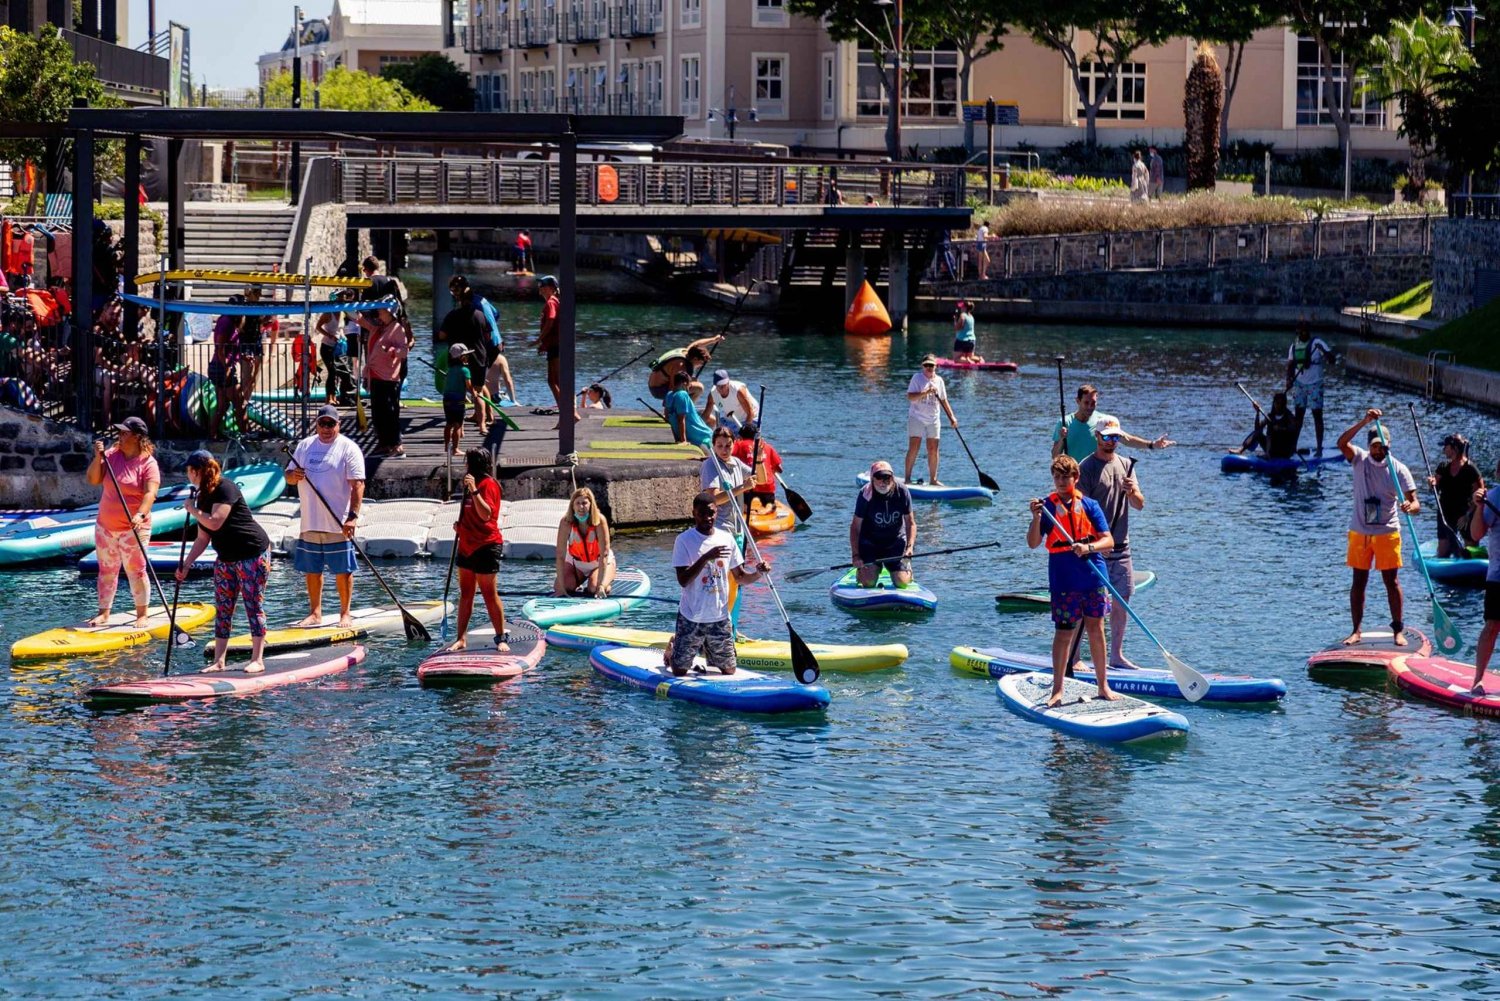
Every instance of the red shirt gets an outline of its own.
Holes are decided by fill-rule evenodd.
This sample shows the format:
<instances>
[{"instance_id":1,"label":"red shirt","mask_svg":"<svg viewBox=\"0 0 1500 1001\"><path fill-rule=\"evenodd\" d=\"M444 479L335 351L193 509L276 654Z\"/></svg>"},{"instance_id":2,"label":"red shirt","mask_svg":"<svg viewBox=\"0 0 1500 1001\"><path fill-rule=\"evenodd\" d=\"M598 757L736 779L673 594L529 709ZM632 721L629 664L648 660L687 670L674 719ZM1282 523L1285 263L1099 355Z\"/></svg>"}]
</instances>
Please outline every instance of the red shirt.
<instances>
[{"instance_id":1,"label":"red shirt","mask_svg":"<svg viewBox=\"0 0 1500 1001\"><path fill-rule=\"evenodd\" d=\"M558 320L559 298L556 294L544 301L540 325L538 352L549 352L559 350Z\"/></svg>"},{"instance_id":2,"label":"red shirt","mask_svg":"<svg viewBox=\"0 0 1500 1001\"><path fill-rule=\"evenodd\" d=\"M472 498L464 502L460 513L457 532L459 555L468 556L485 545L502 543L502 536L498 522L503 491L496 479L487 476L478 481L475 492L490 507L490 515L486 518L481 516Z\"/></svg>"},{"instance_id":3,"label":"red shirt","mask_svg":"<svg viewBox=\"0 0 1500 1001\"><path fill-rule=\"evenodd\" d=\"M775 491L776 476L783 468L781 457L775 448L763 437L760 442L759 456L760 460L759 468L755 470L754 489L758 492ZM754 440L738 439L732 444L732 454L748 466L752 465L752 457L755 450Z\"/></svg>"}]
</instances>

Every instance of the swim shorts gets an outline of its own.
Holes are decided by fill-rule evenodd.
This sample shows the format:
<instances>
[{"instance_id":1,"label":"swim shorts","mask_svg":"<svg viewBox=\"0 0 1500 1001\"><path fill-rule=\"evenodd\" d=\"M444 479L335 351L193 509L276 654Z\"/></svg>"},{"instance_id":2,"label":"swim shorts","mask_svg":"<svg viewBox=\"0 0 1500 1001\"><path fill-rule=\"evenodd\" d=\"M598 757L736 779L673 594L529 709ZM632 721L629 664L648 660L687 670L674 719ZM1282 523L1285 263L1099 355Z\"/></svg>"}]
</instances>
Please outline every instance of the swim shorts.
<instances>
[{"instance_id":1,"label":"swim shorts","mask_svg":"<svg viewBox=\"0 0 1500 1001\"><path fill-rule=\"evenodd\" d=\"M677 614L676 625L670 667L674 675L683 676L691 670L694 657L702 651L709 666L724 673L733 673L737 666L736 651L729 619L705 623L695 622Z\"/></svg>"},{"instance_id":2,"label":"swim shorts","mask_svg":"<svg viewBox=\"0 0 1500 1001\"><path fill-rule=\"evenodd\" d=\"M315 574L332 573L336 575L353 573L355 569L355 555L352 543L348 541L321 543L298 539L294 560L294 568L299 572L305 574Z\"/></svg>"},{"instance_id":3,"label":"swim shorts","mask_svg":"<svg viewBox=\"0 0 1500 1001\"><path fill-rule=\"evenodd\" d=\"M1105 618L1111 611L1111 599L1106 589L1100 588L1089 591L1070 591L1051 594L1051 613L1053 621L1059 630L1070 630L1076 627L1086 618Z\"/></svg>"},{"instance_id":4,"label":"swim shorts","mask_svg":"<svg viewBox=\"0 0 1500 1001\"><path fill-rule=\"evenodd\" d=\"M1347 564L1355 570L1370 570L1373 562L1374 570L1381 571L1400 569L1403 565L1401 536L1399 532L1379 535L1372 535L1351 531L1348 533Z\"/></svg>"},{"instance_id":5,"label":"swim shorts","mask_svg":"<svg viewBox=\"0 0 1500 1001\"><path fill-rule=\"evenodd\" d=\"M1321 411L1323 407L1323 385L1321 381L1310 385L1299 382L1292 384L1290 395L1290 405L1295 409L1308 409Z\"/></svg>"}]
</instances>

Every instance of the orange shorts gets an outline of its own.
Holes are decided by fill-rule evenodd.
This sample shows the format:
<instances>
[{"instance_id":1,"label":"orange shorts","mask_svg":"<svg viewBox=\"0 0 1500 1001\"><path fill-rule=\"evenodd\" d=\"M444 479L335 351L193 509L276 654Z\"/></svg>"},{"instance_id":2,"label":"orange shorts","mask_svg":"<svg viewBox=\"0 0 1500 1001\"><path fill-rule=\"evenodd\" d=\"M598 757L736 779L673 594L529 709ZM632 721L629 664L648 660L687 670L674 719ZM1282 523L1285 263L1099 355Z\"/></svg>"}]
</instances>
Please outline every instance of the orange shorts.
<instances>
[{"instance_id":1,"label":"orange shorts","mask_svg":"<svg viewBox=\"0 0 1500 1001\"><path fill-rule=\"evenodd\" d=\"M1381 535L1371 535L1350 531L1348 535L1347 565L1356 570L1370 570L1372 563L1375 570L1382 571L1398 569L1403 566L1401 536L1399 532Z\"/></svg>"}]
</instances>

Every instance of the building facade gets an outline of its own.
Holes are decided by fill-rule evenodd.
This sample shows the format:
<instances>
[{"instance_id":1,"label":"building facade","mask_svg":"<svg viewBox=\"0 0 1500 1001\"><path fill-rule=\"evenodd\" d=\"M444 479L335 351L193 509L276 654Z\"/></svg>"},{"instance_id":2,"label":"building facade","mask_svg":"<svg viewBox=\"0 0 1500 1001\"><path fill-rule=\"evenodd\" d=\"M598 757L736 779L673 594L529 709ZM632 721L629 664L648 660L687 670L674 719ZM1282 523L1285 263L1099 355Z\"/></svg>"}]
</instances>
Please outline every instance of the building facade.
<instances>
[{"instance_id":1,"label":"building facade","mask_svg":"<svg viewBox=\"0 0 1500 1001\"><path fill-rule=\"evenodd\" d=\"M617 114L681 114L689 137L738 138L821 148L883 149L887 101L872 50L831 39L818 20L790 15L783 0L443 0L453 36L468 65L480 110ZM1315 46L1286 29L1261 30L1247 46L1230 117L1231 137L1271 141L1282 149L1332 146L1338 140L1322 104L1322 82ZM969 98L1015 102L1021 125L1004 127L998 143L1054 147L1083 137L1084 119L1073 80L1062 56L1021 35L1010 34L1001 50L973 63ZM1192 39L1180 38L1140 51L1123 72L1117 92L1102 108L1097 120L1101 142L1181 141L1184 83L1198 45ZM902 114L903 142L924 148L960 145L964 139L959 54L951 49L912 53ZM1358 152L1395 153L1403 149L1392 108L1374 102L1355 110L1351 143ZM1103 71L1084 63L1087 87L1103 85Z\"/></svg>"},{"instance_id":2,"label":"building facade","mask_svg":"<svg viewBox=\"0 0 1500 1001\"><path fill-rule=\"evenodd\" d=\"M173 64L154 51L131 49L128 44L129 0L84 0L75 7L73 0L0 0L0 23L27 34L33 33L45 25L55 26L72 47L76 60L94 65L97 77L107 92L129 105L149 106L167 104Z\"/></svg>"},{"instance_id":3,"label":"building facade","mask_svg":"<svg viewBox=\"0 0 1500 1001\"><path fill-rule=\"evenodd\" d=\"M302 24L301 53L304 79L315 85L325 70L340 66L378 75L387 64L413 61L425 53L444 51L445 0L335 0L327 18L306 19ZM290 72L295 48L291 31L280 50L262 55L258 61L258 76L261 86L283 72Z\"/></svg>"}]
</instances>

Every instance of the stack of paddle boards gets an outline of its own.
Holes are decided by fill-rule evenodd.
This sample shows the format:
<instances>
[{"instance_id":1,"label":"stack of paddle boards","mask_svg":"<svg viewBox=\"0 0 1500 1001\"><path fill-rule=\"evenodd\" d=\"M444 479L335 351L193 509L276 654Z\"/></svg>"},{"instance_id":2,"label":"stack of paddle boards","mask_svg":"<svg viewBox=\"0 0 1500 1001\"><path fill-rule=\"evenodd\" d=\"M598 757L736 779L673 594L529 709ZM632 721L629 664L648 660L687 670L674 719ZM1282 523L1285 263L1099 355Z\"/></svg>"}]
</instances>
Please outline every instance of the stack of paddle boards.
<instances>
[{"instance_id":1,"label":"stack of paddle boards","mask_svg":"<svg viewBox=\"0 0 1500 1001\"><path fill-rule=\"evenodd\" d=\"M951 650L950 663L956 669L986 677L1001 678L1011 674L1037 672L1050 675L1052 667L1049 657L1013 652L997 647L979 648L960 646ZM1286 696L1286 685L1281 679L1219 674L1208 674L1209 687L1203 701L1247 703L1274 702ZM1170 670L1163 669L1110 667L1108 673L1109 686L1116 692L1153 698L1185 699ZM1076 668L1076 679L1092 684L1097 682L1091 665Z\"/></svg>"},{"instance_id":2,"label":"stack of paddle boards","mask_svg":"<svg viewBox=\"0 0 1500 1001\"><path fill-rule=\"evenodd\" d=\"M497 650L493 641L493 630L471 630L469 636L470 645L460 650L445 650L425 658L417 668L417 678L423 686L468 686L493 684L512 680L535 668L545 652L547 645L540 630L528 622L509 625L508 651Z\"/></svg>"},{"instance_id":3,"label":"stack of paddle boards","mask_svg":"<svg viewBox=\"0 0 1500 1001\"><path fill-rule=\"evenodd\" d=\"M1029 611L1048 611L1050 607L1050 592L1044 589L1019 592L1006 592L996 595L997 611L1006 612ZM1133 576L1133 589L1138 593L1148 588L1156 582L1156 574L1151 571L1134 571Z\"/></svg>"},{"instance_id":4,"label":"stack of paddle boards","mask_svg":"<svg viewBox=\"0 0 1500 1001\"><path fill-rule=\"evenodd\" d=\"M1500 716L1500 675L1486 671L1483 682L1483 691L1477 695L1472 689L1476 666L1439 657L1403 656L1392 660L1387 668L1399 687L1423 699L1478 715Z\"/></svg>"},{"instance_id":5,"label":"stack of paddle boards","mask_svg":"<svg viewBox=\"0 0 1500 1001\"><path fill-rule=\"evenodd\" d=\"M341 646L328 649L298 651L266 657L264 673L248 674L241 670L155 677L119 682L90 689L85 695L96 706L123 706L205 699L231 695L247 695L286 685L305 683L342 672L365 659L366 651L363 646Z\"/></svg>"},{"instance_id":6,"label":"stack of paddle boards","mask_svg":"<svg viewBox=\"0 0 1500 1001\"><path fill-rule=\"evenodd\" d=\"M897 482L904 483L914 500L941 502L975 504L988 504L993 502L995 492L980 486L935 485L919 482L906 482L898 477ZM869 483L869 472L864 472L857 475L856 480L862 486Z\"/></svg>"},{"instance_id":7,"label":"stack of paddle boards","mask_svg":"<svg viewBox=\"0 0 1500 1001\"><path fill-rule=\"evenodd\" d=\"M1336 451L1329 454L1304 457L1300 456L1289 458L1270 458L1256 454L1225 454L1221 460L1221 472L1250 472L1266 474L1286 474L1301 471L1312 471L1326 465L1346 463L1342 453Z\"/></svg>"},{"instance_id":8,"label":"stack of paddle boards","mask_svg":"<svg viewBox=\"0 0 1500 1001\"><path fill-rule=\"evenodd\" d=\"M636 568L622 568L616 574L608 597L579 596L571 597L539 597L528 600L522 607L522 614L539 626L546 627L562 624L584 623L615 616L641 603L651 590L650 578L644 571Z\"/></svg>"},{"instance_id":9,"label":"stack of paddle boards","mask_svg":"<svg viewBox=\"0 0 1500 1001\"><path fill-rule=\"evenodd\" d=\"M181 555L185 555L180 542L152 541L147 546L148 562L160 576L175 573ZM189 565L189 574L195 576L212 572L217 557L211 543L198 558ZM99 572L99 563L97 552L91 552L80 559L77 570L81 576L97 576Z\"/></svg>"},{"instance_id":10,"label":"stack of paddle boards","mask_svg":"<svg viewBox=\"0 0 1500 1001\"><path fill-rule=\"evenodd\" d=\"M605 646L590 651L590 663L595 671L607 678L651 692L660 697L695 703L714 708L751 713L782 713L825 709L832 699L828 690L820 685L807 686L740 668L732 675L724 675L696 660L692 671L679 678L663 666L663 652L659 650Z\"/></svg>"},{"instance_id":11,"label":"stack of paddle boards","mask_svg":"<svg viewBox=\"0 0 1500 1001\"><path fill-rule=\"evenodd\" d=\"M1488 569L1487 553L1483 549L1469 550L1464 556L1448 557L1437 557L1437 540L1428 540L1420 544L1418 553L1431 578L1451 585L1480 587L1484 585ZM1476 551L1485 555L1475 555Z\"/></svg>"},{"instance_id":12,"label":"stack of paddle boards","mask_svg":"<svg viewBox=\"0 0 1500 1001\"><path fill-rule=\"evenodd\" d=\"M351 609L352 626L340 628L336 609L330 616L326 611L324 625L302 627L294 625L268 630L265 637L264 654L332 646L375 634L400 634L404 628L404 619L396 606L382 606ZM434 600L406 604L406 611L425 626L437 625L444 616L444 601ZM252 638L246 634L230 638L227 648L228 656L248 655L252 648ZM205 650L205 657L212 657L212 646Z\"/></svg>"},{"instance_id":13,"label":"stack of paddle boards","mask_svg":"<svg viewBox=\"0 0 1500 1001\"><path fill-rule=\"evenodd\" d=\"M1308 657L1307 666L1310 673L1333 677L1344 675L1364 676L1372 673L1383 674L1394 660L1403 657L1426 657L1432 654L1432 644L1424 633L1407 626L1404 631L1407 644L1398 646L1391 631L1363 631L1360 642L1353 644L1336 643Z\"/></svg>"},{"instance_id":14,"label":"stack of paddle boards","mask_svg":"<svg viewBox=\"0 0 1500 1001\"><path fill-rule=\"evenodd\" d=\"M889 571L883 568L874 586L868 588L859 586L856 569L850 568L830 589L830 597L835 605L855 612L886 614L909 614L931 612L937 608L937 596L914 579L905 587L898 587L892 583Z\"/></svg>"},{"instance_id":15,"label":"stack of paddle boards","mask_svg":"<svg viewBox=\"0 0 1500 1001\"><path fill-rule=\"evenodd\" d=\"M147 624L143 627L136 627L134 610L112 614L107 625L93 626L82 624L51 629L22 638L12 645L11 654L14 661L41 660L57 661L109 653L166 638L171 630L171 618L166 608L156 606L147 608ZM180 603L176 610L176 626L184 632L190 632L213 619L216 611L212 605L195 603Z\"/></svg>"},{"instance_id":16,"label":"stack of paddle boards","mask_svg":"<svg viewBox=\"0 0 1500 1001\"><path fill-rule=\"evenodd\" d=\"M563 649L588 651L601 646L613 645L664 650L673 636L672 632L612 627L575 625L561 625L550 628L547 633L548 643ZM823 672L861 673L898 667L909 657L908 649L902 644L866 645L841 645L810 643L809 647ZM752 670L793 670L790 643L782 641L739 639L735 645L737 661L740 667Z\"/></svg>"},{"instance_id":17,"label":"stack of paddle boards","mask_svg":"<svg viewBox=\"0 0 1500 1001\"><path fill-rule=\"evenodd\" d=\"M1064 679L1061 703L1048 707L1052 681L1050 673L1007 674L996 682L999 699L1010 709L1025 719L1048 726L1068 734L1111 743L1124 743L1181 737L1190 729L1187 719L1179 714L1130 696L1108 701L1098 698L1098 690L1094 685L1075 679Z\"/></svg>"}]
</instances>

